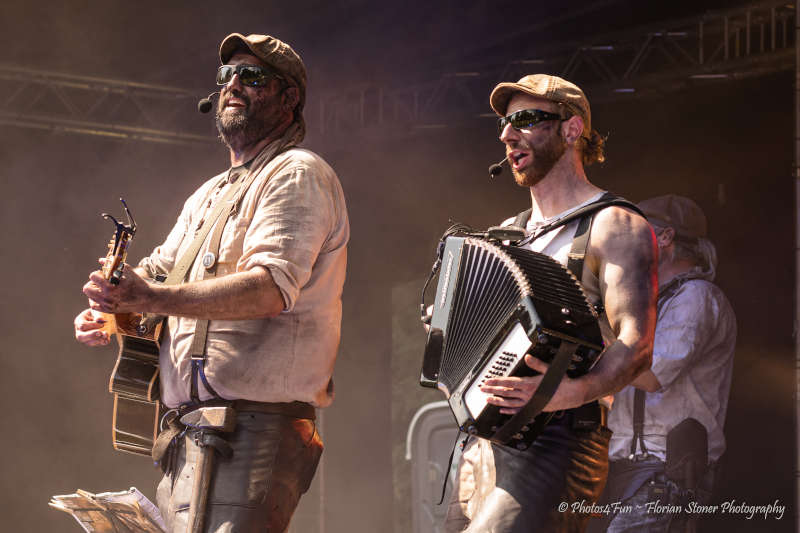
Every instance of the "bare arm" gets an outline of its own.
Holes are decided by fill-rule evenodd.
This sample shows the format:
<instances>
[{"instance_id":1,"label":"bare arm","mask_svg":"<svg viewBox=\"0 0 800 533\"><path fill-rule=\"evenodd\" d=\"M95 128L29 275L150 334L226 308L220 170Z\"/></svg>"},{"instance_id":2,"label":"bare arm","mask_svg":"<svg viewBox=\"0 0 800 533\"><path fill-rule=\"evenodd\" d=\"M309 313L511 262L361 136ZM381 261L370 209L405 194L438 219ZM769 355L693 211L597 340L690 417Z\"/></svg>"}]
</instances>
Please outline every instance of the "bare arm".
<instances>
[{"instance_id":1,"label":"bare arm","mask_svg":"<svg viewBox=\"0 0 800 533\"><path fill-rule=\"evenodd\" d=\"M272 317L280 313L285 307L283 298L268 269L258 266L246 271L207 280L167 286L150 282L143 278L141 269L132 269L126 265L120 284L115 286L107 282L99 271L93 272L82 291L90 300L91 309L109 313L140 312L205 319L239 320Z\"/></svg>"},{"instance_id":2,"label":"bare arm","mask_svg":"<svg viewBox=\"0 0 800 533\"><path fill-rule=\"evenodd\" d=\"M651 370L646 370L638 375L631 383L631 385L646 392L657 392L663 387L655 375Z\"/></svg>"},{"instance_id":3,"label":"bare arm","mask_svg":"<svg viewBox=\"0 0 800 533\"><path fill-rule=\"evenodd\" d=\"M606 395L615 393L634 380L637 375L650 368L656 319L657 275L657 254L653 232L648 223L641 217L621 208L613 207L598 213L587 253L587 265L598 273L600 288L609 322L617 338L605 351L601 359L591 372L575 381L582 381L585 388L585 401L591 401Z\"/></svg>"},{"instance_id":4,"label":"bare arm","mask_svg":"<svg viewBox=\"0 0 800 533\"><path fill-rule=\"evenodd\" d=\"M641 217L621 208L612 207L599 212L595 219L585 265L596 273L600 281L600 289L610 324L617 340L607 347L601 359L591 372L577 379L564 378L544 410L549 411L573 408L620 390L642 372L649 368L651 362L656 318L655 308L657 285L657 254L653 232L648 223ZM494 395L487 401L502 407L501 412L512 415L528 402L541 380L541 376L531 377L490 378L481 389ZM549 365L529 355L525 359L529 366L544 373Z\"/></svg>"}]
</instances>

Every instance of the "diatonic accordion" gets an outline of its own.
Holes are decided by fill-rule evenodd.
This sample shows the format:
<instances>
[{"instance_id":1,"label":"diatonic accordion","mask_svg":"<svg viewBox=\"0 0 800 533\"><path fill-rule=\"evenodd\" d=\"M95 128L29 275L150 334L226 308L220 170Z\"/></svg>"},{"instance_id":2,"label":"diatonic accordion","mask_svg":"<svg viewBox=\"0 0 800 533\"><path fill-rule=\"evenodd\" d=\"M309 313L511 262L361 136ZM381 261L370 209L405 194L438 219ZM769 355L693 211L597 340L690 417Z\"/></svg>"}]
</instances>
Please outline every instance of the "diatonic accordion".
<instances>
[{"instance_id":1,"label":"diatonic accordion","mask_svg":"<svg viewBox=\"0 0 800 533\"><path fill-rule=\"evenodd\" d=\"M604 347L596 313L575 277L562 265L548 256L519 247L509 246L475 237L448 236L444 241L442 260L420 381L423 386L439 388L446 396L460 429L471 434L491 439L511 416L499 414L499 408L486 402L488 395L479 390L481 383L490 377L521 376L537 374L523 362L526 352L550 363L563 340L577 345L566 373L573 378L585 374L593 367ZM501 443L522 449L528 447L551 417L544 412L510 439Z\"/></svg>"}]
</instances>

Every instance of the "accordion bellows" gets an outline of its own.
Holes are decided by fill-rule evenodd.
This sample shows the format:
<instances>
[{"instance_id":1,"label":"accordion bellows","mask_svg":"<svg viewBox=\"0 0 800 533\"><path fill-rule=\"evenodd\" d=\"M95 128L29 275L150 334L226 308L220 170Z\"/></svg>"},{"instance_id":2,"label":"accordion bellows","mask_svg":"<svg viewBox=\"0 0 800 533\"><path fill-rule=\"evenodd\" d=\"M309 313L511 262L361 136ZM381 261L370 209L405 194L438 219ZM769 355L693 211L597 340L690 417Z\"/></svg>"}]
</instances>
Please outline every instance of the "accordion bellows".
<instances>
[{"instance_id":1,"label":"accordion bellows","mask_svg":"<svg viewBox=\"0 0 800 533\"><path fill-rule=\"evenodd\" d=\"M524 363L524 353L529 353L547 362L551 361L562 339L579 345L566 374L574 378L589 371L602 351L603 343L596 313L575 277L562 265L548 256L519 247L507 246L477 238L451 236L446 238L421 378L421 385L439 388L447 396L457 421L462 430L490 438L492 432L509 417L498 413L497 407L485 404L478 389L483 380L490 376L530 375L534 372Z\"/></svg>"}]
</instances>

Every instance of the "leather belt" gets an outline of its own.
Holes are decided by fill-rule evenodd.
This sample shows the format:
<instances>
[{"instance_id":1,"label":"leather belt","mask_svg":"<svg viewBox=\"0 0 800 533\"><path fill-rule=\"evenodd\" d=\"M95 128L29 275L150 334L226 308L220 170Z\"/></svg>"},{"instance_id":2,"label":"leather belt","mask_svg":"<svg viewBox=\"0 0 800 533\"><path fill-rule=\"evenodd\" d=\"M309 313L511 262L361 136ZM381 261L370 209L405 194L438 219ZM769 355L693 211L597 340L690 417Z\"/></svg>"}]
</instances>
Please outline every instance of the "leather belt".
<instances>
[{"instance_id":1,"label":"leather belt","mask_svg":"<svg viewBox=\"0 0 800 533\"><path fill-rule=\"evenodd\" d=\"M258 402L243 400L210 400L197 403L189 403L167 411L163 416L161 422L161 431L157 438L152 451L152 456L155 462L161 465L163 470L167 470L171 466L163 463L167 451L174 438L184 434L185 427L178 421L182 416L201 407L215 407L219 406L232 407L237 413L250 412L256 412L282 415L297 418L315 420L316 414L315 409L311 404L299 401L282 403Z\"/></svg>"},{"instance_id":2,"label":"leather belt","mask_svg":"<svg viewBox=\"0 0 800 533\"><path fill-rule=\"evenodd\" d=\"M256 402L245 400L235 400L232 406L237 413L242 412L257 412L275 414L280 414L296 418L315 420L316 416L315 408L311 404L297 401L285 403Z\"/></svg>"},{"instance_id":3,"label":"leather belt","mask_svg":"<svg viewBox=\"0 0 800 533\"><path fill-rule=\"evenodd\" d=\"M316 416L315 408L309 403L297 401L291 402L258 402L246 400L210 400L197 403L191 403L182 405L176 409L180 417L187 413L202 407L224 406L231 407L238 413L243 412L256 412L272 414L277 414L297 418L315 420Z\"/></svg>"},{"instance_id":4,"label":"leather belt","mask_svg":"<svg viewBox=\"0 0 800 533\"><path fill-rule=\"evenodd\" d=\"M557 412L554 416L555 419L563 418L565 422L571 422L573 428L579 430L594 430L600 427L607 427L608 413L608 408L596 401L592 401L579 407Z\"/></svg>"}]
</instances>

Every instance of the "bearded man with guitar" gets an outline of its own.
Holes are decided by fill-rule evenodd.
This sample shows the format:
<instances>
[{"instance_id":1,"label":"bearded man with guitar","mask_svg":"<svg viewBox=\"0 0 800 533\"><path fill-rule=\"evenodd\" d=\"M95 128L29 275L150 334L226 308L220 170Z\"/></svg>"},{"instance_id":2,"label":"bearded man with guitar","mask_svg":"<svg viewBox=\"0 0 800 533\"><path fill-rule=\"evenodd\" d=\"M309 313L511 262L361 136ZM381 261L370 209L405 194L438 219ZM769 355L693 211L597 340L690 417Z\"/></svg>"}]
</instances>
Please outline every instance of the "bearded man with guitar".
<instances>
[{"instance_id":1,"label":"bearded man with guitar","mask_svg":"<svg viewBox=\"0 0 800 533\"><path fill-rule=\"evenodd\" d=\"M187 201L168 238L135 268L122 264L92 273L83 289L91 305L74 319L76 340L93 347L110 343L108 323L116 320L122 348L117 367L124 366L125 339L139 352L144 351L133 340L136 330L158 343L160 398L147 400L160 402L162 430L151 450L165 473L157 490L157 502L169 531L285 532L300 496L309 488L323 445L314 425L315 408L327 407L333 399L332 372L340 337L341 303L349 228L343 192L335 172L317 154L295 147L304 138L305 66L290 46L270 36L231 34L222 41L217 82L221 87L215 118L220 136L229 149L231 168L205 182ZM128 313L168 316L160 339L146 327L133 325L133 333L121 327Z\"/></svg>"}]
</instances>

